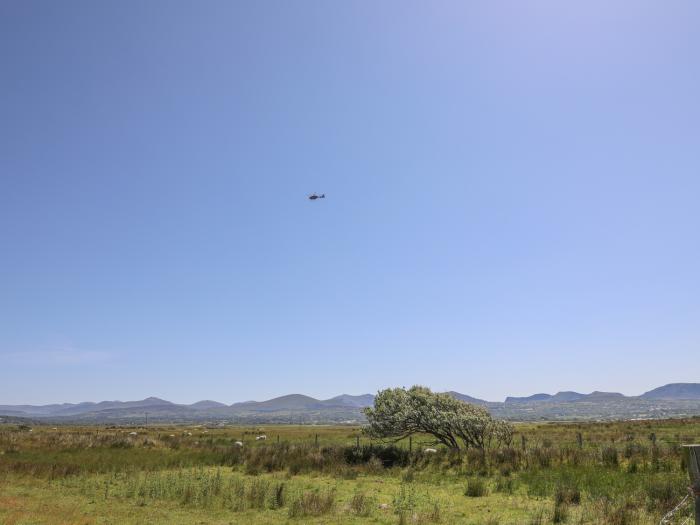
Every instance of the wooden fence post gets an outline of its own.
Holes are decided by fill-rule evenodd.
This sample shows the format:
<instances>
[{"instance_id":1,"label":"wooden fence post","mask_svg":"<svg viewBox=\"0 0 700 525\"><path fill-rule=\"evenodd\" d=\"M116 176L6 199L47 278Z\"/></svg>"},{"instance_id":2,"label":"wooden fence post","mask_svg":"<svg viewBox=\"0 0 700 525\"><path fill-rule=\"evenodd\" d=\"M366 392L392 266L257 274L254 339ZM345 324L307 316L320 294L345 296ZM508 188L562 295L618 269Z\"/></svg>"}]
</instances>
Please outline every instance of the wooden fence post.
<instances>
[{"instance_id":1,"label":"wooden fence post","mask_svg":"<svg viewBox=\"0 0 700 525\"><path fill-rule=\"evenodd\" d=\"M412 451L412 436L409 436L409 453L413 452Z\"/></svg>"},{"instance_id":2,"label":"wooden fence post","mask_svg":"<svg viewBox=\"0 0 700 525\"><path fill-rule=\"evenodd\" d=\"M581 449L582 449L583 445L583 440L582 433L580 432L577 433L577 438L578 448Z\"/></svg>"},{"instance_id":3,"label":"wooden fence post","mask_svg":"<svg viewBox=\"0 0 700 525\"><path fill-rule=\"evenodd\" d=\"M694 445L685 445L684 447L686 461L691 483L691 489L694 495L695 513L695 524L700 525L700 444L696 444Z\"/></svg>"},{"instance_id":4,"label":"wooden fence post","mask_svg":"<svg viewBox=\"0 0 700 525\"><path fill-rule=\"evenodd\" d=\"M318 447L318 434L315 434L315 446Z\"/></svg>"}]
</instances>

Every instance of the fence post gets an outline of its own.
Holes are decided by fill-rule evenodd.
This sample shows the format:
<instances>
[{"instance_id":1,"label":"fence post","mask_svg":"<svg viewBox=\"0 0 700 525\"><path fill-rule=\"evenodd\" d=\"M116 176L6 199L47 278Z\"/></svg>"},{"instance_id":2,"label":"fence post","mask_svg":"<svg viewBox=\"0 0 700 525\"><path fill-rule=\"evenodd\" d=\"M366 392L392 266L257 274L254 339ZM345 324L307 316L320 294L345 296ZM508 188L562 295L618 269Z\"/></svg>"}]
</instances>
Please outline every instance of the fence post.
<instances>
[{"instance_id":1,"label":"fence post","mask_svg":"<svg viewBox=\"0 0 700 525\"><path fill-rule=\"evenodd\" d=\"M524 434L521 434L521 447L524 452L526 449L526 438Z\"/></svg>"},{"instance_id":2,"label":"fence post","mask_svg":"<svg viewBox=\"0 0 700 525\"><path fill-rule=\"evenodd\" d=\"M577 434L577 441L579 449L582 449L583 445L583 439L582 434L583 433L579 432Z\"/></svg>"},{"instance_id":3,"label":"fence post","mask_svg":"<svg viewBox=\"0 0 700 525\"><path fill-rule=\"evenodd\" d=\"M695 513L695 524L700 525L700 444L696 444L694 445L684 445L684 449L686 461L691 483L691 489L694 495Z\"/></svg>"},{"instance_id":4,"label":"fence post","mask_svg":"<svg viewBox=\"0 0 700 525\"><path fill-rule=\"evenodd\" d=\"M315 434L315 446L318 447L318 434Z\"/></svg>"},{"instance_id":5,"label":"fence post","mask_svg":"<svg viewBox=\"0 0 700 525\"><path fill-rule=\"evenodd\" d=\"M412 451L412 436L409 436L409 453L413 452Z\"/></svg>"}]
</instances>

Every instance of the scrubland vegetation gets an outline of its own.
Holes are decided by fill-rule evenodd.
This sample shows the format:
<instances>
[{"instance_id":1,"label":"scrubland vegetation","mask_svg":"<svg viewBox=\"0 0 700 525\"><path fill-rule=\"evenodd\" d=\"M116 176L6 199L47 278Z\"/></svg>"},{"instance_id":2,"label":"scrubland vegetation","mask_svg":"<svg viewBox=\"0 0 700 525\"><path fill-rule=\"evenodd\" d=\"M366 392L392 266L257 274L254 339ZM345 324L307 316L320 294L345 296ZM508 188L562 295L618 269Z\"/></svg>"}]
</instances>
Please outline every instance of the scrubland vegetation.
<instances>
[{"instance_id":1,"label":"scrubland vegetation","mask_svg":"<svg viewBox=\"0 0 700 525\"><path fill-rule=\"evenodd\" d=\"M531 524L557 523L622 525L655 523L684 496L688 482L680 444L700 441L700 419L609 423L517 425L511 445L455 452L438 445L434 454L423 451L433 441L425 435L389 444L367 438L358 427L283 426L259 428L151 427L145 428L45 427L0 426L0 523L224 523L247 524L300 523L398 523ZM263 433L267 440L254 440Z\"/></svg>"}]
</instances>

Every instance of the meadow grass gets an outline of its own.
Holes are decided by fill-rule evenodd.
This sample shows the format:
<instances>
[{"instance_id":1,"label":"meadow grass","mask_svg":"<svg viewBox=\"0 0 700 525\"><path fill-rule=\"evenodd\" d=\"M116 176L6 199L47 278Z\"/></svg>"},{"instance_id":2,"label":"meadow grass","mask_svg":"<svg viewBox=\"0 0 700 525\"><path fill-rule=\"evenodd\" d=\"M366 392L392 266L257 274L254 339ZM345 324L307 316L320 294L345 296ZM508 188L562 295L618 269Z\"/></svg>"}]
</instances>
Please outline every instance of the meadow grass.
<instances>
[{"instance_id":1,"label":"meadow grass","mask_svg":"<svg viewBox=\"0 0 700 525\"><path fill-rule=\"evenodd\" d=\"M152 426L147 428L59 427L38 426L31 429L8 426L0 427L0 524L49 523L236 523L247 524L298 523L407 523L511 524L554 523L626 525L654 523L683 496L688 483L680 447L681 443L700 441L700 418L680 420L563 424L520 424L513 447L457 454L440 447L434 455L421 452L430 440L425 436L415 436L410 451L408 441L390 444L362 439L357 448L358 427L263 426L255 427ZM269 437L264 441L254 440L262 432Z\"/></svg>"}]
</instances>

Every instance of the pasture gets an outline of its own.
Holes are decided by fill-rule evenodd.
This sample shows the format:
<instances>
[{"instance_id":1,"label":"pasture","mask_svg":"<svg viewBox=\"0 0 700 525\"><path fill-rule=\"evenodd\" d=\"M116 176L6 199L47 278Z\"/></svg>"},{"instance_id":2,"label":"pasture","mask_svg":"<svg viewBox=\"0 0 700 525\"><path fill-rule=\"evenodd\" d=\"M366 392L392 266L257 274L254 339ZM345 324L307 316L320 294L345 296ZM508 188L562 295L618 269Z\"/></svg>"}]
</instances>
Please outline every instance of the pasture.
<instances>
[{"instance_id":1,"label":"pasture","mask_svg":"<svg viewBox=\"0 0 700 525\"><path fill-rule=\"evenodd\" d=\"M436 452L424 452L431 444L425 435L393 444L367 439L356 426L271 426L251 427L163 426L136 427L0 426L0 523L7 525L24 524L174 523L251 524L409 524L538 525L555 523L621 525L654 524L683 497L689 484L680 444L700 442L700 418L677 420L582 423L519 424L511 446L479 452L472 449L460 455L435 445ZM690 515L689 507L678 518Z\"/></svg>"}]
</instances>

